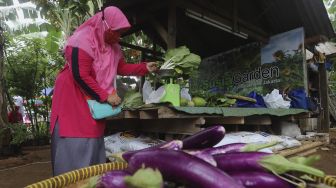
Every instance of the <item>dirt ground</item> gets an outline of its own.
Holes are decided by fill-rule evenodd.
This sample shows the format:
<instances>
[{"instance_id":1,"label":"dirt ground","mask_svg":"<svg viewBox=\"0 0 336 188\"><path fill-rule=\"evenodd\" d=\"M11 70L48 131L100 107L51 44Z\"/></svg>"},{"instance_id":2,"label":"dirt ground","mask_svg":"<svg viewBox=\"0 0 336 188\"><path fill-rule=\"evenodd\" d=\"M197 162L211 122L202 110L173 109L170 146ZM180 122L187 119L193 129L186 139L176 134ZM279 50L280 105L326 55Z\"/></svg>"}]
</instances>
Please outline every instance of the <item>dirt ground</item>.
<instances>
[{"instance_id":1,"label":"dirt ground","mask_svg":"<svg viewBox=\"0 0 336 188\"><path fill-rule=\"evenodd\" d=\"M50 153L50 146L43 146L39 147L30 147L24 148L21 156L0 160L0 188L21 188L25 186L51 177L52 175L52 171Z\"/></svg>"},{"instance_id":2,"label":"dirt ground","mask_svg":"<svg viewBox=\"0 0 336 188\"><path fill-rule=\"evenodd\" d=\"M50 146L44 146L42 147L36 147L24 148L23 155L2 160L0 160L0 188L20 188L25 186L51 177L52 176L50 158ZM315 166L324 171L328 174L336 175L336 145L328 145L320 148L316 154L321 154L321 159Z\"/></svg>"}]
</instances>

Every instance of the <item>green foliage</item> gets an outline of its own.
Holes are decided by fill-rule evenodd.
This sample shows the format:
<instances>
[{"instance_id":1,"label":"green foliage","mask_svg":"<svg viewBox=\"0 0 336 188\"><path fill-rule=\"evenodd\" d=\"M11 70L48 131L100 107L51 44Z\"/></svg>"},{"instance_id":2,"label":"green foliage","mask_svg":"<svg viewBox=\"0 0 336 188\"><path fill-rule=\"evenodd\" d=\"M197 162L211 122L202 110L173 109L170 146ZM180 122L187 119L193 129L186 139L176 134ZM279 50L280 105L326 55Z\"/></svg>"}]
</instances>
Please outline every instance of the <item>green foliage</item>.
<instances>
[{"instance_id":1,"label":"green foliage","mask_svg":"<svg viewBox=\"0 0 336 188\"><path fill-rule=\"evenodd\" d=\"M10 144L13 145L20 145L27 140L28 136L27 128L25 124L16 123L14 124L10 124L6 125L0 129L0 138L2 138L4 132L5 134L6 130L10 130L11 137L11 141Z\"/></svg>"},{"instance_id":2,"label":"green foliage","mask_svg":"<svg viewBox=\"0 0 336 188\"><path fill-rule=\"evenodd\" d=\"M130 90L125 95L124 100L121 105L123 109L133 109L141 107L144 103L143 102L142 95L138 92Z\"/></svg>"},{"instance_id":3,"label":"green foliage","mask_svg":"<svg viewBox=\"0 0 336 188\"><path fill-rule=\"evenodd\" d=\"M16 36L8 35L6 37L6 63L5 76L7 88L9 92L12 96L17 95L21 96L28 102L25 106L28 112L29 117L32 122L32 128L33 136L38 137L42 130L44 135L46 131L42 129L38 124L42 116L45 121L47 121L49 112L51 107L51 99L49 96L41 97L41 92L44 88L53 87L54 81L57 74L60 69L64 64L64 60L58 50L57 38L61 35L57 32L50 32L47 38L29 38L20 36ZM43 101L43 106L36 106L34 101L38 98Z\"/></svg>"}]
</instances>

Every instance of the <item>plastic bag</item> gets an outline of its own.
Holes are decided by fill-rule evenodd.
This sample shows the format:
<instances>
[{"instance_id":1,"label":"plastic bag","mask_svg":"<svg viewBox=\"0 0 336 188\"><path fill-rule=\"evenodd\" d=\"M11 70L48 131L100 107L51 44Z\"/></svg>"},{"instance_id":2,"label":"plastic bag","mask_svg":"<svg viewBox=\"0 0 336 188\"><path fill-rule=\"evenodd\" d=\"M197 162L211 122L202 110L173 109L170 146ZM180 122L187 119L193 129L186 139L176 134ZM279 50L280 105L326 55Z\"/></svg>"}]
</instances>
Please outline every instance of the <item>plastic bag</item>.
<instances>
[{"instance_id":1,"label":"plastic bag","mask_svg":"<svg viewBox=\"0 0 336 188\"><path fill-rule=\"evenodd\" d=\"M147 101L150 95L153 91L153 87L152 89L150 82L146 80L145 81L143 85L142 92L143 98L143 102Z\"/></svg>"},{"instance_id":2,"label":"plastic bag","mask_svg":"<svg viewBox=\"0 0 336 188\"><path fill-rule=\"evenodd\" d=\"M290 101L285 101L282 96L279 92L279 90L275 89L269 94L268 94L264 97L263 98L265 103L268 108L284 108L288 109L290 106Z\"/></svg>"},{"instance_id":3,"label":"plastic bag","mask_svg":"<svg viewBox=\"0 0 336 188\"><path fill-rule=\"evenodd\" d=\"M137 135L133 132L127 131L129 132L119 132L109 136L105 137L104 139L106 154L113 154L122 152L127 151L131 151L143 149L164 142L162 141L157 139L153 139L149 137L141 135Z\"/></svg>"},{"instance_id":4,"label":"plastic bag","mask_svg":"<svg viewBox=\"0 0 336 188\"><path fill-rule=\"evenodd\" d=\"M160 103L162 98L164 97L166 93L165 91L165 87L163 86L160 87L156 90L150 93L149 97L148 98L145 102L145 104L158 103Z\"/></svg>"},{"instance_id":5,"label":"plastic bag","mask_svg":"<svg viewBox=\"0 0 336 188\"><path fill-rule=\"evenodd\" d=\"M190 94L189 93L189 89L185 88L182 88L180 92L181 98L188 99L186 100L191 101L191 99L192 99Z\"/></svg>"},{"instance_id":6,"label":"plastic bag","mask_svg":"<svg viewBox=\"0 0 336 188\"><path fill-rule=\"evenodd\" d=\"M255 103L247 101L239 100L237 101L237 105L238 107L242 107L259 108L266 108L266 107L263 97L255 92L256 91L252 91L252 93L251 91L247 97L251 98L256 99L257 102Z\"/></svg>"},{"instance_id":7,"label":"plastic bag","mask_svg":"<svg viewBox=\"0 0 336 188\"><path fill-rule=\"evenodd\" d=\"M291 100L291 108L295 108L308 109L308 99L306 93L304 89L300 88L301 89L294 89L290 91L288 95Z\"/></svg>"},{"instance_id":8,"label":"plastic bag","mask_svg":"<svg viewBox=\"0 0 336 188\"><path fill-rule=\"evenodd\" d=\"M301 135L301 131L298 125L298 124L290 122L285 121L281 121L279 122L278 122L277 126L279 125L281 129L281 135L285 136L289 136L290 137L295 138L300 135Z\"/></svg>"},{"instance_id":9,"label":"plastic bag","mask_svg":"<svg viewBox=\"0 0 336 188\"><path fill-rule=\"evenodd\" d=\"M301 143L297 140L287 136L283 136L271 135L267 133L263 132L258 132L254 133L250 132L238 132L234 133L230 133L226 134L224 138L216 145L213 147L216 147L233 143L268 143L276 141L278 144L269 148L266 148L260 151L271 153L272 152L273 152L288 148L296 147L301 145Z\"/></svg>"}]
</instances>

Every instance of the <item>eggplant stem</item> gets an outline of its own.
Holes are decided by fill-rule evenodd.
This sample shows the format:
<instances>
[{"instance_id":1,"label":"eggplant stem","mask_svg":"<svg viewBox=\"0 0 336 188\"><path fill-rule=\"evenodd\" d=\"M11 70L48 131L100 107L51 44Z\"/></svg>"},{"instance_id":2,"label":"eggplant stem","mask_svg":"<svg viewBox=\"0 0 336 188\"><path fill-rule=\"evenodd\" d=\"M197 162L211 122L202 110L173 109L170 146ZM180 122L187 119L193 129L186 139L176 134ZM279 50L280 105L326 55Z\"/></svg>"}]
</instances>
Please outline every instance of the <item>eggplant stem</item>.
<instances>
[{"instance_id":1,"label":"eggplant stem","mask_svg":"<svg viewBox=\"0 0 336 188\"><path fill-rule=\"evenodd\" d=\"M298 188L306 188L306 183L302 180L298 178L297 178L294 176L288 175L290 174L284 174L286 175L293 179L294 179L300 182L300 183L295 182L287 178L280 175L273 171L271 171L273 174L287 182L292 184L296 186Z\"/></svg>"}]
</instances>

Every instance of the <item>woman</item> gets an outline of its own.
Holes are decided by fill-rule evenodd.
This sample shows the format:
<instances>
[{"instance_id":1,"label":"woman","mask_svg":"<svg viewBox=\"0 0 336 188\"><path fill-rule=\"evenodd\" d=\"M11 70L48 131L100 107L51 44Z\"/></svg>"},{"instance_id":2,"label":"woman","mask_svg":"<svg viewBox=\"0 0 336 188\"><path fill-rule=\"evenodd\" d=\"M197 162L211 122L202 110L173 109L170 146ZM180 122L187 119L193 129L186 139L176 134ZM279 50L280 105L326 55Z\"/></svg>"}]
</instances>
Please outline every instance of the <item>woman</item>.
<instances>
[{"instance_id":1,"label":"woman","mask_svg":"<svg viewBox=\"0 0 336 188\"><path fill-rule=\"evenodd\" d=\"M105 127L105 120L94 120L91 115L86 100L87 96L92 98L100 102L107 102L113 106L119 105L121 101L115 89L116 74L125 75L137 75L142 76L157 69L155 62L136 64L126 64L123 57L119 43L121 33L130 28L130 24L124 14L117 7L107 7L103 11L98 13L81 25L67 41L65 48L65 54L66 64L57 77L55 87L53 98L50 130L52 135L52 163L54 176L73 170L105 162L105 152L103 136Z\"/></svg>"}]
</instances>

